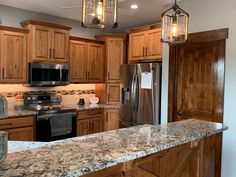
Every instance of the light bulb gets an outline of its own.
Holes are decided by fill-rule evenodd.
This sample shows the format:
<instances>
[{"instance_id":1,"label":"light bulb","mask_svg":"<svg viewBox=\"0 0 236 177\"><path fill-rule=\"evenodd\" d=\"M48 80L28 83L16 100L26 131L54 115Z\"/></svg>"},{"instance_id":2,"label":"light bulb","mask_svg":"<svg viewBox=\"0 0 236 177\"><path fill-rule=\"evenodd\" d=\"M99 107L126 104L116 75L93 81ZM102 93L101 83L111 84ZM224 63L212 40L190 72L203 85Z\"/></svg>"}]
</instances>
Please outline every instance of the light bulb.
<instances>
[{"instance_id":1,"label":"light bulb","mask_svg":"<svg viewBox=\"0 0 236 177\"><path fill-rule=\"evenodd\" d=\"M171 31L173 36L177 36L177 34L178 28L176 23L173 23L172 26Z\"/></svg>"},{"instance_id":2,"label":"light bulb","mask_svg":"<svg viewBox=\"0 0 236 177\"><path fill-rule=\"evenodd\" d=\"M102 16L103 12L103 7L101 6L103 6L102 2L98 2L98 6L96 12L98 17Z\"/></svg>"}]
</instances>

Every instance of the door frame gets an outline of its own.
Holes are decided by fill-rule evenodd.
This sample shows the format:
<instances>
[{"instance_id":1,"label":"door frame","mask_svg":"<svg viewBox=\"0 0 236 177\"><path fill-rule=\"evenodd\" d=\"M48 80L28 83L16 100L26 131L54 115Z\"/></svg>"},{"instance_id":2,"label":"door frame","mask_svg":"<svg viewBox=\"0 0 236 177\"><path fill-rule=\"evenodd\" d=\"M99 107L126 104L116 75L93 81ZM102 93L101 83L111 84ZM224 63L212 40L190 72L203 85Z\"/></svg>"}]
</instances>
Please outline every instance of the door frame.
<instances>
[{"instance_id":1,"label":"door frame","mask_svg":"<svg viewBox=\"0 0 236 177\"><path fill-rule=\"evenodd\" d=\"M169 45L170 50L169 51L169 71L168 90L168 122L173 122L176 120L175 113L176 110L175 110L177 103L176 104L177 98L176 100L177 94L176 96L177 82L177 63L176 52L177 52L176 48L178 45L179 44ZM225 42L225 41L228 37L229 30L228 28L224 28L224 29L215 30L202 32L194 33L189 34L187 43L202 43L206 42L222 40ZM223 59L223 60L225 64L225 55ZM222 90L223 92L225 91L223 90Z\"/></svg>"}]
</instances>

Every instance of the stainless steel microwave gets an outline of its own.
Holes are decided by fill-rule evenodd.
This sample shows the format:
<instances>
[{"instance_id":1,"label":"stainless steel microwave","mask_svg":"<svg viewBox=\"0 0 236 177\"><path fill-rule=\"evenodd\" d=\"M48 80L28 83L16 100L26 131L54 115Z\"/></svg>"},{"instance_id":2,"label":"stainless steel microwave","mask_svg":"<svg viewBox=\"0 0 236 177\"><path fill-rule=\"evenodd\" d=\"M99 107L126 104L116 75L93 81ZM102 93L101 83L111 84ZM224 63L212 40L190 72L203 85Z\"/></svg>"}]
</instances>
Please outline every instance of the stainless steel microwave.
<instances>
[{"instance_id":1,"label":"stainless steel microwave","mask_svg":"<svg viewBox=\"0 0 236 177\"><path fill-rule=\"evenodd\" d=\"M28 82L29 86L55 86L68 85L69 83L69 74L68 65L64 64L55 64L37 63L30 63L29 66L29 75Z\"/></svg>"}]
</instances>

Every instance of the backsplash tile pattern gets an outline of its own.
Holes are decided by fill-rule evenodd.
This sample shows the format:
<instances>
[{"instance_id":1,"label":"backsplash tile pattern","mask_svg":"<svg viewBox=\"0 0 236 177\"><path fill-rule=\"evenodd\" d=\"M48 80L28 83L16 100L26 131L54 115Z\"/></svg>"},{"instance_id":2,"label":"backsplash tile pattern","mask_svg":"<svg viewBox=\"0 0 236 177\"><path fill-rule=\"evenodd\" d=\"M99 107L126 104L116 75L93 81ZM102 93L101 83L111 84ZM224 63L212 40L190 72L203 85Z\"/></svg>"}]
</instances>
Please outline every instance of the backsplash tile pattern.
<instances>
[{"instance_id":1,"label":"backsplash tile pattern","mask_svg":"<svg viewBox=\"0 0 236 177\"><path fill-rule=\"evenodd\" d=\"M49 91L29 91L21 92L23 94L27 93L31 92L29 93L35 93L33 92L37 93L41 92L43 93L45 92L56 93L64 95L76 95L91 94L95 94L95 90L51 90ZM13 92L4 92L0 93L2 95L5 97L9 98L14 97L20 92L15 92L17 91Z\"/></svg>"}]
</instances>

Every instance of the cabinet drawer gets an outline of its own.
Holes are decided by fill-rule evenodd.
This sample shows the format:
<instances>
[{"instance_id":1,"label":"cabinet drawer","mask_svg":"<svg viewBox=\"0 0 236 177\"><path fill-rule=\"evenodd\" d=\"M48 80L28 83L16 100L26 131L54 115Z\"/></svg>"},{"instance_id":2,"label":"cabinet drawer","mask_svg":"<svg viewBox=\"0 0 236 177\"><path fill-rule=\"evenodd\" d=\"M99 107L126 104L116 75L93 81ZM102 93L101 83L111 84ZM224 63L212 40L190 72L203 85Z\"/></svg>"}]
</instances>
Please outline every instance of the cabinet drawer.
<instances>
[{"instance_id":1,"label":"cabinet drawer","mask_svg":"<svg viewBox=\"0 0 236 177\"><path fill-rule=\"evenodd\" d=\"M32 126L34 125L34 117L32 116L28 116L30 117L25 117L13 118L0 120L0 130L9 129L21 127Z\"/></svg>"},{"instance_id":2,"label":"cabinet drawer","mask_svg":"<svg viewBox=\"0 0 236 177\"><path fill-rule=\"evenodd\" d=\"M79 111L78 114L77 119L85 119L94 117L98 117L103 116L103 109L89 109L91 110Z\"/></svg>"}]
</instances>

